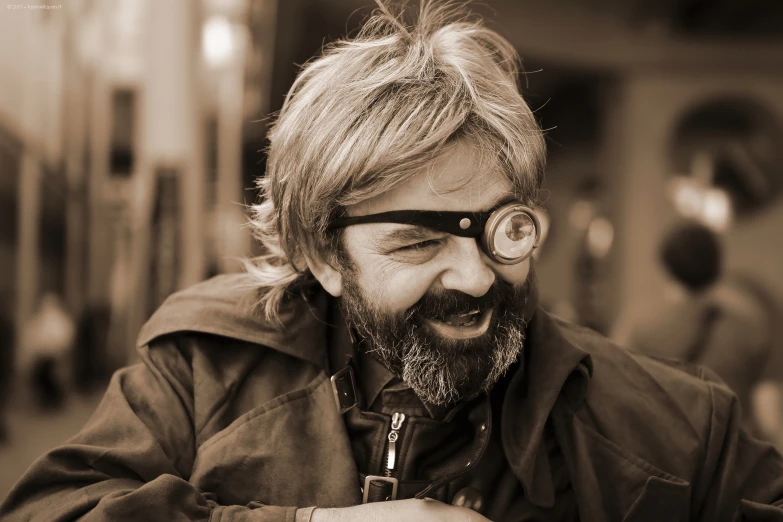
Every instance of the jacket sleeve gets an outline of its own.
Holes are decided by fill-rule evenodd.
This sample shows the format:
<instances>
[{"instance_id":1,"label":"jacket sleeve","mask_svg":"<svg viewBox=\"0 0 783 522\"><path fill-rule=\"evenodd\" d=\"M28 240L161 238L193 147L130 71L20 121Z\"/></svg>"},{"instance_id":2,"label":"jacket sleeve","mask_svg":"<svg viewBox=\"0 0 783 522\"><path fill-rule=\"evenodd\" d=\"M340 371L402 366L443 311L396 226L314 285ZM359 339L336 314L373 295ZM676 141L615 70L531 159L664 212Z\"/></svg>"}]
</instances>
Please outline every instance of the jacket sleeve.
<instances>
[{"instance_id":1,"label":"jacket sleeve","mask_svg":"<svg viewBox=\"0 0 783 522\"><path fill-rule=\"evenodd\" d=\"M741 427L741 411L736 396L720 383L708 382L712 404L711 425L706 437L705 459L699 478L694 484L695 521L765 522L783 522L783 458L771 445L751 437Z\"/></svg>"},{"instance_id":2,"label":"jacket sleeve","mask_svg":"<svg viewBox=\"0 0 783 522\"><path fill-rule=\"evenodd\" d=\"M151 350L146 346L139 351L143 363L118 371L114 376L99 406L80 433L35 461L0 506L0 520L7 522L26 521L55 522L76 521L92 522L105 521L122 522L126 521L297 522L309 520L312 509L267 506L254 502L247 506L219 506L209 493L201 492L188 482L196 452L193 416L192 374L185 356L178 351L173 341L164 341Z\"/></svg>"}]
</instances>

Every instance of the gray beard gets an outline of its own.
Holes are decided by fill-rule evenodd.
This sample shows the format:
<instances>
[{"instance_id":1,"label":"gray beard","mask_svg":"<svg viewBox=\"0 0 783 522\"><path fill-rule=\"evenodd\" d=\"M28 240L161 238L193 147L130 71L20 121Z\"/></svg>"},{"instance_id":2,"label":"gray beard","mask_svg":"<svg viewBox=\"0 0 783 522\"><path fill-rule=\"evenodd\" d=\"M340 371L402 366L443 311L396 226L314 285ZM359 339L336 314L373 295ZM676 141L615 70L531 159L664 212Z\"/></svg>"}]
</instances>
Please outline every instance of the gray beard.
<instances>
[{"instance_id":1,"label":"gray beard","mask_svg":"<svg viewBox=\"0 0 783 522\"><path fill-rule=\"evenodd\" d=\"M491 390L521 354L524 345L526 324L522 315L527 299L527 286L523 287L524 299L517 303L505 303L509 308L498 317L499 310L495 308L488 331L481 338L461 340L443 338L426 325L418 324L422 321L410 310L402 317L379 311L369 303L350 274L343 274L344 292L341 303L347 322L363 339L360 348L379 361L412 389L422 401L435 405L446 406L472 399Z\"/></svg>"},{"instance_id":2,"label":"gray beard","mask_svg":"<svg viewBox=\"0 0 783 522\"><path fill-rule=\"evenodd\" d=\"M524 332L514 327L507 329L506 335L497 340L494 348L487 354L488 360L486 364L474 365L470 356L456 358L447 353L427 348L416 339L404 350L401 358L402 378L423 401L437 405L448 405L472 399L484 393L489 392L516 360L521 352L524 340ZM386 348L376 344L375 350L382 362L395 360L397 356Z\"/></svg>"}]
</instances>

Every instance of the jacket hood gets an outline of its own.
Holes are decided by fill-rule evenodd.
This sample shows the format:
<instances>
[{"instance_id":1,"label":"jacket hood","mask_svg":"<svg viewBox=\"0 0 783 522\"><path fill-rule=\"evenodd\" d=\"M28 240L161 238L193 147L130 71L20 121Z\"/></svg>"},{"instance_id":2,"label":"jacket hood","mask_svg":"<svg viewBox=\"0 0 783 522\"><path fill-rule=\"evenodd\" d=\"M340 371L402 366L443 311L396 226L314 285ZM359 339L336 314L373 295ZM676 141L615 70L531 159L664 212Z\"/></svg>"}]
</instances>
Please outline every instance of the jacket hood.
<instances>
[{"instance_id":1,"label":"jacket hood","mask_svg":"<svg viewBox=\"0 0 783 522\"><path fill-rule=\"evenodd\" d=\"M257 291L249 274L228 274L215 277L170 295L142 328L137 339L137 347L147 345L159 337L175 333L194 332L212 334L266 346L295 357L306 360L324 368L328 367L328 355L317 348L320 344L313 341L317 336L321 338L326 335L328 298L323 291L311 302L300 299L291 299L281 308L279 325L265 319L260 311L254 306L257 301Z\"/></svg>"}]
</instances>

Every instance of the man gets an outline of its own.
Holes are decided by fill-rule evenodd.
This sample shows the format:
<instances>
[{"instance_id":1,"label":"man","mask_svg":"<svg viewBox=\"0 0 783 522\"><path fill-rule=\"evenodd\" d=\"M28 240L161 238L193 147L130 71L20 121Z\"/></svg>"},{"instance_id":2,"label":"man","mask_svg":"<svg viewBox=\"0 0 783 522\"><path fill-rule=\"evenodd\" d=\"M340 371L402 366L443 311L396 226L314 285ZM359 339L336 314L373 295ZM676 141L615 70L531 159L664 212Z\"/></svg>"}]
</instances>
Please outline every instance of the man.
<instances>
[{"instance_id":1,"label":"man","mask_svg":"<svg viewBox=\"0 0 783 522\"><path fill-rule=\"evenodd\" d=\"M383 7L355 40L337 44L301 71L272 132L263 201L255 208L254 227L266 253L252 263L246 276L222 276L171 297L143 329L138 343L142 364L117 372L96 414L78 436L36 461L0 509L3 520L398 521L503 521L782 520L783 464L778 453L739 432L735 397L701 368L671 365L622 351L598 335L560 321L538 310L531 257L540 233L532 202L541 180L544 156L543 136L516 87L516 53L503 38L451 8L428 1L411 27Z\"/></svg>"}]
</instances>

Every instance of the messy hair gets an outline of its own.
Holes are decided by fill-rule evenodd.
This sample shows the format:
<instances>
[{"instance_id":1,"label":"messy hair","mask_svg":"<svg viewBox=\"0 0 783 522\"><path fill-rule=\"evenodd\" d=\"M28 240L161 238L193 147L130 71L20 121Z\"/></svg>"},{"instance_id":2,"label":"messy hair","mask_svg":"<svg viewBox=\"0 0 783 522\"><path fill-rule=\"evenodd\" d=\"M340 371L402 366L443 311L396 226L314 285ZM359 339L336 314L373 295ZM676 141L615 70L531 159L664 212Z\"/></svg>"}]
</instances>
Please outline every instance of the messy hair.
<instances>
[{"instance_id":1,"label":"messy hair","mask_svg":"<svg viewBox=\"0 0 783 522\"><path fill-rule=\"evenodd\" d=\"M415 175L442 155L458 138L467 138L475 146L477 165L496 168L508 178L518 199L530 202L542 180L545 154L543 135L530 109L518 91L519 57L510 43L465 10L462 4L437 0L422 0L412 21L407 19L405 6L393 10L385 0L376 0L378 7L355 38L339 40L325 48L321 56L307 63L298 75L271 130L266 176L258 180L261 202L252 207L251 229L263 248L263 254L245 263L259 294L259 305L268 319L275 319L286 294L294 287L312 280L305 258L334 259L337 242L328 227L349 206L385 192ZM477 176L487 170L477 167Z\"/></svg>"}]
</instances>

